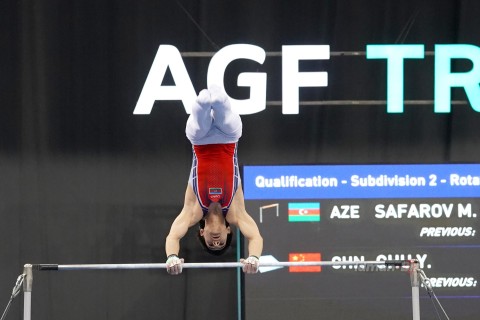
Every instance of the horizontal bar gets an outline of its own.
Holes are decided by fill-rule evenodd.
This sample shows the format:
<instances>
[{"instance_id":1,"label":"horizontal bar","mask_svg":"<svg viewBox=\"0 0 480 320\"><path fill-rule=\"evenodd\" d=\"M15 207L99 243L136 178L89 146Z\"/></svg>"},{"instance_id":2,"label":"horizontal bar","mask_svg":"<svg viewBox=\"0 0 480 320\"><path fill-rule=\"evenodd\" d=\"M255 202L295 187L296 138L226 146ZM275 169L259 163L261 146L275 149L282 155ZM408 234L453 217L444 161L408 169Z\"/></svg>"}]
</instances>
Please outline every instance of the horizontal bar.
<instances>
[{"instance_id":1,"label":"horizontal bar","mask_svg":"<svg viewBox=\"0 0 480 320\"><path fill-rule=\"evenodd\" d=\"M85 270L117 270L150 269L166 269L166 263L133 263L129 264L70 264L66 265L46 264L41 264L33 265L33 269L41 271L62 271ZM406 266L410 266L411 262L410 260L388 260L386 261L313 261L291 262L272 262L260 263L259 267L281 267L304 266L363 266L372 265L393 267ZM244 265L240 262L218 262L214 263L184 263L182 268L238 268Z\"/></svg>"},{"instance_id":2,"label":"horizontal bar","mask_svg":"<svg viewBox=\"0 0 480 320\"><path fill-rule=\"evenodd\" d=\"M387 100L317 100L315 101L299 101L299 106L333 106L337 105L344 106L383 106L387 104ZM411 105L434 106L434 100L405 100L403 105ZM468 101L462 100L452 100L450 105L468 105ZM266 101L266 106L282 106L282 101Z\"/></svg>"},{"instance_id":3,"label":"horizontal bar","mask_svg":"<svg viewBox=\"0 0 480 320\"><path fill-rule=\"evenodd\" d=\"M364 51L331 51L330 54L331 57L356 56L366 56L366 52ZM190 57L188 58L194 57L203 58L212 57L218 52L204 52L198 51L200 52L181 52L181 56L186 57ZM266 56L271 57L281 57L283 52L279 51L274 51L272 52L266 52ZM434 51L426 51L424 56L434 56Z\"/></svg>"}]
</instances>

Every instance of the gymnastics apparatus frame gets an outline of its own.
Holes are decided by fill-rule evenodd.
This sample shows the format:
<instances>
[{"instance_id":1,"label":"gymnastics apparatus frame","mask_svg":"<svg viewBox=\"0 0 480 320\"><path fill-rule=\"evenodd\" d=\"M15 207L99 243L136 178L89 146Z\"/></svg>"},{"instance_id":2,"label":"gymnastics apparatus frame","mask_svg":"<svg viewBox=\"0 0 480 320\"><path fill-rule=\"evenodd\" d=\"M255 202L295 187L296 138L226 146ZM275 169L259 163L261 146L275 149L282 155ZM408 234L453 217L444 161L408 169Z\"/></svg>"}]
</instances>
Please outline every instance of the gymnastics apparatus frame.
<instances>
[{"instance_id":1,"label":"gymnastics apparatus frame","mask_svg":"<svg viewBox=\"0 0 480 320\"><path fill-rule=\"evenodd\" d=\"M387 260L385 261L349 261L345 262L335 261L271 262L261 262L259 267L281 267L304 266L352 266L360 271L365 270L365 271L372 270L371 268L387 268L387 270L397 270L408 271L410 275L412 294L412 320L420 320L420 305L419 288L421 283L428 289L430 286L429 281L424 272L420 269L418 260ZM33 271L70 271L93 270L129 270L152 269L166 269L166 263L130 263L128 264L68 264L64 265L58 264L24 264L23 274L18 277L17 282L14 288L11 301L23 288L24 301L23 320L31 320L31 304L33 284ZM182 268L240 268L244 265L240 262L221 262L217 263L184 263Z\"/></svg>"}]
</instances>

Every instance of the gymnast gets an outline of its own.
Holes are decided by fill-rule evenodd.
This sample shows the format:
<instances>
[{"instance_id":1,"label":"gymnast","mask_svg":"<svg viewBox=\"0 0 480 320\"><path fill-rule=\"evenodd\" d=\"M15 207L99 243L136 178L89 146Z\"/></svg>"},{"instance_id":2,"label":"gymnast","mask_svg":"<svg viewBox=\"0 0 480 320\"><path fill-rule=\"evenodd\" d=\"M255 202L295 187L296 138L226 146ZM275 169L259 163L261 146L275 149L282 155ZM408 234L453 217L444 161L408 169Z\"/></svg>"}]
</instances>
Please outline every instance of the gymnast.
<instances>
[{"instance_id":1,"label":"gymnast","mask_svg":"<svg viewBox=\"0 0 480 320\"><path fill-rule=\"evenodd\" d=\"M197 236L207 252L214 255L221 255L228 249L232 238L232 232L230 225L237 226L242 234L248 241L248 258L240 259L245 273L257 273L259 265L259 259L263 246L263 240L256 223L246 211L239 172L237 156L237 144L242 132L242 123L239 115L232 110L228 96L220 87L213 85L199 93L186 124L186 135L192 144L193 158L191 171L186 191L183 209L173 222L165 243L167 272L173 275L182 273L183 258L179 258L180 240L187 232L189 228L197 224L199 228Z\"/></svg>"}]
</instances>

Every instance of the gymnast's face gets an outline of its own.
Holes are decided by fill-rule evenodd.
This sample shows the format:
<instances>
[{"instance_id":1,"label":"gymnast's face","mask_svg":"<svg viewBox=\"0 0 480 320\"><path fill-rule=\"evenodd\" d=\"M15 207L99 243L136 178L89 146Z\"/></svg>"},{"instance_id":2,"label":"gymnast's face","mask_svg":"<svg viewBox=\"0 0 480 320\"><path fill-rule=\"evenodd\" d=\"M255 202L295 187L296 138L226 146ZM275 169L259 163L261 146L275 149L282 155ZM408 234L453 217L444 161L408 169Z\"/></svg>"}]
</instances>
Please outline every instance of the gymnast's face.
<instances>
[{"instance_id":1,"label":"gymnast's face","mask_svg":"<svg viewBox=\"0 0 480 320\"><path fill-rule=\"evenodd\" d=\"M226 244L227 236L231 231L229 226L227 227L224 222L219 221L215 222L205 223L205 228L200 230L200 235L204 237L207 247L211 250L220 250L224 248Z\"/></svg>"}]
</instances>

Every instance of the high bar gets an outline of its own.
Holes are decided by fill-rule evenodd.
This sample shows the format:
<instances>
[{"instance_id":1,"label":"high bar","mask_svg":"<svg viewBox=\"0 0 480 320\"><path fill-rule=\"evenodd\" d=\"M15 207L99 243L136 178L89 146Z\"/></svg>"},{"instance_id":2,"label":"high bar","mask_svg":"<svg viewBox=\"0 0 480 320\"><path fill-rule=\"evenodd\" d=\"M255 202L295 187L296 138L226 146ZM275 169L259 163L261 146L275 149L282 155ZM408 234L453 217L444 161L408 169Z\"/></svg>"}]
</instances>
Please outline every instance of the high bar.
<instances>
[{"instance_id":1,"label":"high bar","mask_svg":"<svg viewBox=\"0 0 480 320\"><path fill-rule=\"evenodd\" d=\"M366 56L366 51L331 51L330 54L331 57L359 57ZM182 57L195 58L207 58L212 57L217 53L211 51L209 52L205 51L193 52L189 52L185 51L180 53ZM266 56L271 57L282 57L282 51L270 51L266 52ZM424 56L434 56L434 51L426 51Z\"/></svg>"},{"instance_id":2,"label":"high bar","mask_svg":"<svg viewBox=\"0 0 480 320\"><path fill-rule=\"evenodd\" d=\"M125 264L32 264L32 268L35 270L44 271L63 271L86 270L130 270L153 269L166 269L166 263L127 263ZM304 266L362 266L362 267L370 265L392 267L401 267L410 266L414 260L387 260L385 261L313 261L291 262L264 262L259 264L259 267L291 267L295 266L299 267ZM197 263L184 263L182 268L239 268L244 265L240 262L218 262L210 263L201 262Z\"/></svg>"}]
</instances>

